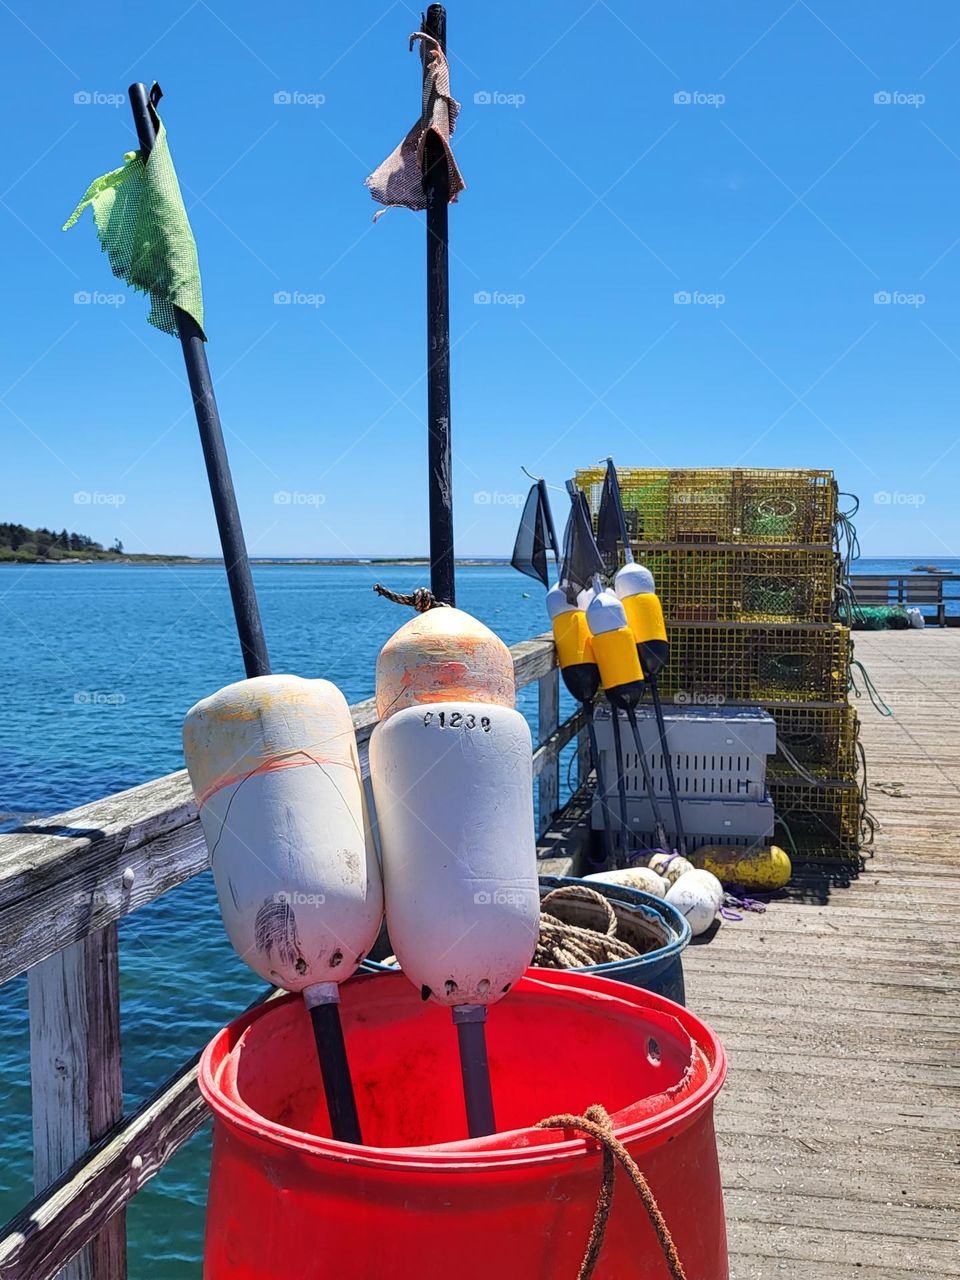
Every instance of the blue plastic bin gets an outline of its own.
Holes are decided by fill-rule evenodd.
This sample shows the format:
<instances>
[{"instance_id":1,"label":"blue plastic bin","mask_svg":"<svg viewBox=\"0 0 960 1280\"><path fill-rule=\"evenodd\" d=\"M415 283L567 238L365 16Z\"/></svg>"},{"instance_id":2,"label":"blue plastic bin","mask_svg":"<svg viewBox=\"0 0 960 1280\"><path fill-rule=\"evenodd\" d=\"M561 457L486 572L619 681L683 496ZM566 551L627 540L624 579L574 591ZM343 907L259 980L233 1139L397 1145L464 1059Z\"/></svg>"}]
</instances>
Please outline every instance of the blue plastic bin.
<instances>
[{"instance_id":1,"label":"blue plastic bin","mask_svg":"<svg viewBox=\"0 0 960 1280\"><path fill-rule=\"evenodd\" d=\"M635 912L642 916L646 928L663 938L662 946L634 958L581 967L580 971L593 973L651 991L681 1004L685 1004L685 992L682 962L682 953L692 937L689 924L680 912L670 904L648 893L628 887L596 881L586 881L565 877L540 876L541 896L564 885L581 884L595 890L611 902L618 914L622 911Z\"/></svg>"}]
</instances>

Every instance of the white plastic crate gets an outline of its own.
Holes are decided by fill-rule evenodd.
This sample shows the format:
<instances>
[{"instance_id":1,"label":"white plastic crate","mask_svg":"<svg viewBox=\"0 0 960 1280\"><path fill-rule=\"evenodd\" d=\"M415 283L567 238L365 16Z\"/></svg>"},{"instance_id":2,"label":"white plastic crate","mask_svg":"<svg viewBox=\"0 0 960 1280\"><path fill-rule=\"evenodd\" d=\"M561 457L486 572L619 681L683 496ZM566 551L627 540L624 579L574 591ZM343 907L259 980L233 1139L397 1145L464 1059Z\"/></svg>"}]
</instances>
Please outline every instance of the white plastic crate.
<instances>
[{"instance_id":1,"label":"white plastic crate","mask_svg":"<svg viewBox=\"0 0 960 1280\"><path fill-rule=\"evenodd\" d=\"M719 845L749 848L769 844L774 834L775 814L772 798L767 794L760 800L681 799L681 812L687 848L692 850L705 845ZM654 848L657 843L653 828L653 816L649 800L628 796L627 809L628 821L632 838L639 847ZM619 804L615 788L609 799L611 829L619 830ZM595 830L602 828L604 819L599 797L595 795L592 810L592 824ZM673 828L672 813L668 802L660 806L662 819L668 832Z\"/></svg>"},{"instance_id":2,"label":"white plastic crate","mask_svg":"<svg viewBox=\"0 0 960 1280\"><path fill-rule=\"evenodd\" d=\"M766 759L776 752L776 723L769 713L759 707L693 707L664 704L664 722L678 795L683 799L761 801L766 795ZM638 726L657 796L670 803L666 770L653 709L646 704L637 709ZM595 719L604 782L613 800L616 796L616 759L609 707L598 708ZM624 714L619 716L627 797L645 797L644 781L631 730Z\"/></svg>"}]
</instances>

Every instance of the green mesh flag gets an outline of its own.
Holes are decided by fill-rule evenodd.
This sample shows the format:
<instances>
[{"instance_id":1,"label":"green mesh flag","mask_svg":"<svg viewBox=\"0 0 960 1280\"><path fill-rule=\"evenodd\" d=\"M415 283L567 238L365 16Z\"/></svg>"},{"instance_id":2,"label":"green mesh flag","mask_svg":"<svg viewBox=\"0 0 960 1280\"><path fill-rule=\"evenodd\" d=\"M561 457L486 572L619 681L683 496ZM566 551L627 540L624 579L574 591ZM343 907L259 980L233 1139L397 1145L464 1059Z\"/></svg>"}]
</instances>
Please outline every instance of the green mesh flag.
<instances>
[{"instance_id":1,"label":"green mesh flag","mask_svg":"<svg viewBox=\"0 0 960 1280\"><path fill-rule=\"evenodd\" d=\"M140 152L126 153L124 166L94 180L62 230L71 228L90 205L103 250L107 252L114 275L151 296L150 323L167 333L179 337L174 307L178 307L192 316L203 331L203 308L197 251L170 153L164 126L160 124L156 141L145 163Z\"/></svg>"}]
</instances>

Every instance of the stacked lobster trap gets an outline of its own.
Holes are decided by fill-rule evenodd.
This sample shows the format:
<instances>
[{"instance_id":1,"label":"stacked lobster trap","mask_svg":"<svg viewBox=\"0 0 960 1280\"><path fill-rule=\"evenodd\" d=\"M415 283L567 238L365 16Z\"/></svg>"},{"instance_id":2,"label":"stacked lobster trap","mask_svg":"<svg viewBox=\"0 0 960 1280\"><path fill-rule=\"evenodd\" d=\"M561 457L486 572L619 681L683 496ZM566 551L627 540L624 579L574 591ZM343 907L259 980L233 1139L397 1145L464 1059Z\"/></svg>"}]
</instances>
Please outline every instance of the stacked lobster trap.
<instances>
[{"instance_id":1,"label":"stacked lobster trap","mask_svg":"<svg viewBox=\"0 0 960 1280\"><path fill-rule=\"evenodd\" d=\"M864 809L856 711L847 703L852 647L849 628L837 622L841 565L837 550L838 490L832 471L765 469L661 470L617 468L633 553L653 573L668 625L670 660L659 681L665 698L685 707L760 706L775 719L777 750L767 769L767 784L776 812L779 841L801 858L855 859L860 851ZM596 522L606 469L598 466L576 474Z\"/></svg>"}]
</instances>

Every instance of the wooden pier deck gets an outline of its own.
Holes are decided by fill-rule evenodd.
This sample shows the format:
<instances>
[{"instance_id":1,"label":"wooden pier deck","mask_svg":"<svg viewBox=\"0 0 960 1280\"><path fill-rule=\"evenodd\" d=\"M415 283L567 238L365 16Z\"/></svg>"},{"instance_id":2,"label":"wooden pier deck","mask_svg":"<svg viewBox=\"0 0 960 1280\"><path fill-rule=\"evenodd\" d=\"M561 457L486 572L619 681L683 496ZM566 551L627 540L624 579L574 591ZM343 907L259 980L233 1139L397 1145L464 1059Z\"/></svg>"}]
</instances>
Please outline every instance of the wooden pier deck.
<instances>
[{"instance_id":1,"label":"wooden pier deck","mask_svg":"<svg viewBox=\"0 0 960 1280\"><path fill-rule=\"evenodd\" d=\"M868 755L871 810L882 823L873 857L860 877L847 885L810 881L763 914L725 925L707 945L688 948L685 963L689 1004L721 1033L730 1055L730 1074L717 1111L733 1280L903 1280L960 1276L960 675L960 630L914 632L857 633L856 649L895 715L884 719L861 698L862 738Z\"/></svg>"}]
</instances>

